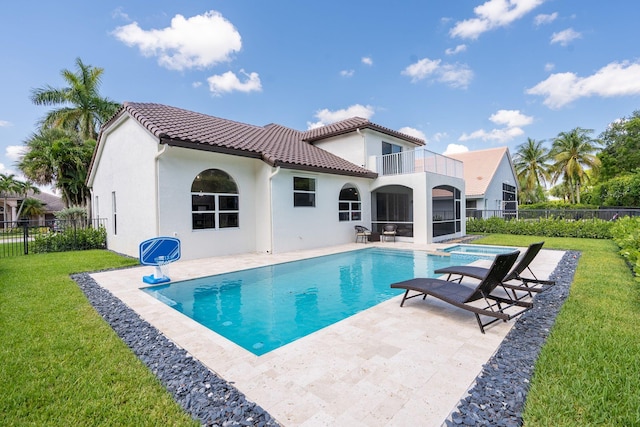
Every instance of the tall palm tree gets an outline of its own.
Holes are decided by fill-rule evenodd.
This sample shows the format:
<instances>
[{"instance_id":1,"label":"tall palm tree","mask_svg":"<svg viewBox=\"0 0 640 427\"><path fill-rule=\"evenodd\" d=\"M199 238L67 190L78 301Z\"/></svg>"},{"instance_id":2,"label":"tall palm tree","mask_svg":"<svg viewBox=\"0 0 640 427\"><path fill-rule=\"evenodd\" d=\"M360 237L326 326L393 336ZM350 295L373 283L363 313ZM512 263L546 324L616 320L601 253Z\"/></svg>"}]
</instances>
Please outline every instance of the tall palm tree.
<instances>
[{"instance_id":1,"label":"tall palm tree","mask_svg":"<svg viewBox=\"0 0 640 427\"><path fill-rule=\"evenodd\" d=\"M44 185L53 185L61 191L63 200L67 206L85 206L89 192L85 184L86 175L95 145L95 140L83 141L77 133L61 129L44 129L33 135L25 142L27 148L26 153L17 165L25 176L37 184Z\"/></svg>"},{"instance_id":2,"label":"tall palm tree","mask_svg":"<svg viewBox=\"0 0 640 427\"><path fill-rule=\"evenodd\" d=\"M23 200L22 209L22 216L30 219L34 216L44 215L45 211L44 204L40 200L33 198L28 198Z\"/></svg>"},{"instance_id":3,"label":"tall palm tree","mask_svg":"<svg viewBox=\"0 0 640 427\"><path fill-rule=\"evenodd\" d=\"M589 176L586 172L587 169L597 170L601 163L594 153L597 151L600 141L591 137L592 130L577 127L568 132L562 132L554 139L550 154L554 162L551 167L552 177L552 182L557 182L561 177L569 187L571 199L571 203L580 203L580 186L585 182L589 182Z\"/></svg>"},{"instance_id":4,"label":"tall palm tree","mask_svg":"<svg viewBox=\"0 0 640 427\"><path fill-rule=\"evenodd\" d=\"M27 180L26 182L19 181L17 187L17 194L23 198L19 208L16 215L17 218L20 218L22 212L25 207L25 201L29 200L28 197L29 193L34 194L39 194L41 190L32 183L32 182Z\"/></svg>"},{"instance_id":5,"label":"tall palm tree","mask_svg":"<svg viewBox=\"0 0 640 427\"><path fill-rule=\"evenodd\" d=\"M513 157L515 170L523 193L529 196L521 199L532 198L538 194L542 193L541 188L544 184L550 180L549 167L548 163L549 157L549 150L543 146L543 141L537 141L528 137L526 142L518 146L516 151Z\"/></svg>"},{"instance_id":6,"label":"tall palm tree","mask_svg":"<svg viewBox=\"0 0 640 427\"><path fill-rule=\"evenodd\" d=\"M9 196L12 196L17 194L19 190L19 181L16 179L14 174L0 174L0 191L3 197L3 219L5 223L4 227L6 230L6 221L8 221L6 213L7 213L7 200Z\"/></svg>"},{"instance_id":7,"label":"tall palm tree","mask_svg":"<svg viewBox=\"0 0 640 427\"><path fill-rule=\"evenodd\" d=\"M100 96L99 91L103 69L84 64L81 59L76 58L76 72L65 69L60 73L68 86L61 88L55 88L49 85L32 90L31 99L34 104L39 105L61 106L52 110L42 120L43 128L52 128L57 127L70 130L74 130L80 133L84 139L96 139L100 125L110 118L120 108L120 104Z\"/></svg>"}]
</instances>

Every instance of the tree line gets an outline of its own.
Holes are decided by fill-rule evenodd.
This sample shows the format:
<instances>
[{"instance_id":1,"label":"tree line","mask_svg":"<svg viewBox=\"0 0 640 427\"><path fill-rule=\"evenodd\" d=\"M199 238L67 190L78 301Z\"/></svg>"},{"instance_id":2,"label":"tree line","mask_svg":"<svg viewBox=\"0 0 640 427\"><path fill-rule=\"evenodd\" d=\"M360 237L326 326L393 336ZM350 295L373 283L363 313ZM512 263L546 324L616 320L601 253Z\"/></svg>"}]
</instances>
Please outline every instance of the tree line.
<instances>
[{"instance_id":1,"label":"tree line","mask_svg":"<svg viewBox=\"0 0 640 427\"><path fill-rule=\"evenodd\" d=\"M551 140L551 146L547 147L544 140L537 141L530 138L517 147L512 159L520 186L519 197L520 204L535 204L545 202L554 197L570 204L585 204L597 206L623 206L627 207L640 206L640 111L634 111L631 116L622 118L608 125L607 129L596 138L592 136L594 131L577 127L567 132L561 132Z\"/></svg>"},{"instance_id":2,"label":"tree line","mask_svg":"<svg viewBox=\"0 0 640 427\"><path fill-rule=\"evenodd\" d=\"M30 98L34 104L54 107L38 122L38 129L24 141L25 153L17 163L17 167L27 179L27 183L20 181L12 174L0 174L0 192L3 196L5 213L7 196L25 197L17 217L35 215L43 213L43 205L34 199L28 199L27 195L39 192L35 185L54 186L60 193L66 207L87 207L90 202L90 193L85 183L89 166L95 146L100 126L117 112L122 105L100 95L99 91L104 70L84 63L77 57L74 70L63 69L60 74L67 86L59 88L48 85L32 90Z\"/></svg>"}]
</instances>

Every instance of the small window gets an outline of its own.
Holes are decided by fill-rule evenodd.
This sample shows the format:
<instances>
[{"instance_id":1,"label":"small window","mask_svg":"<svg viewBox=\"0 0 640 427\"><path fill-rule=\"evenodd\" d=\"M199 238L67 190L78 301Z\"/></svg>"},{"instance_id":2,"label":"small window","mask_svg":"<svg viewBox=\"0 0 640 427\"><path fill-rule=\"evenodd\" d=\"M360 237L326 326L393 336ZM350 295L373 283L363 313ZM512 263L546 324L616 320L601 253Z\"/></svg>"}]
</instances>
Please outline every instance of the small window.
<instances>
[{"instance_id":1,"label":"small window","mask_svg":"<svg viewBox=\"0 0 640 427\"><path fill-rule=\"evenodd\" d=\"M293 177L293 185L294 207L315 207L315 202L316 180L313 178Z\"/></svg>"},{"instance_id":2,"label":"small window","mask_svg":"<svg viewBox=\"0 0 640 427\"><path fill-rule=\"evenodd\" d=\"M210 169L204 171L197 175L192 184L191 193L192 229L210 229L233 228L239 227L239 199L236 182L225 172L215 169Z\"/></svg>"},{"instance_id":3,"label":"small window","mask_svg":"<svg viewBox=\"0 0 640 427\"><path fill-rule=\"evenodd\" d=\"M361 212L361 205L359 192L356 188L350 185L345 185L342 189L339 196L339 221L359 221L362 219Z\"/></svg>"},{"instance_id":4,"label":"small window","mask_svg":"<svg viewBox=\"0 0 640 427\"><path fill-rule=\"evenodd\" d=\"M402 146L395 144L384 142L382 142L382 155L385 155L398 153L402 152Z\"/></svg>"}]
</instances>

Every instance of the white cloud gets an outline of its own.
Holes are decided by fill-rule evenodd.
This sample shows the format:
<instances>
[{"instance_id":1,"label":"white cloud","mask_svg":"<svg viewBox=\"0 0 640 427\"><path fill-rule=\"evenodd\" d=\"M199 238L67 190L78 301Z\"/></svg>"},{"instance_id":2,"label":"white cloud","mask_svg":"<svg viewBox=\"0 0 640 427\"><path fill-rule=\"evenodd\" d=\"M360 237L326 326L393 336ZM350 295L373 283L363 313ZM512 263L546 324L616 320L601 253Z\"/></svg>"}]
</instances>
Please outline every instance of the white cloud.
<instances>
[{"instance_id":1,"label":"white cloud","mask_svg":"<svg viewBox=\"0 0 640 427\"><path fill-rule=\"evenodd\" d=\"M8 171L3 163L0 163L0 173L7 173Z\"/></svg>"},{"instance_id":2,"label":"white cloud","mask_svg":"<svg viewBox=\"0 0 640 427\"><path fill-rule=\"evenodd\" d=\"M459 141L465 141L477 139L480 139L484 141L492 141L502 143L508 142L509 141L524 134L524 132L521 128L517 127L510 128L494 129L487 131L483 129L475 131L470 134L463 133L463 134L459 139Z\"/></svg>"},{"instance_id":3,"label":"white cloud","mask_svg":"<svg viewBox=\"0 0 640 427\"><path fill-rule=\"evenodd\" d=\"M240 81L237 75L231 71L226 72L221 75L213 75L206 79L209 84L209 88L212 93L217 96L235 91L245 92L245 93L262 90L261 82L258 73L253 72L248 74L242 69L240 71L246 78L244 82Z\"/></svg>"},{"instance_id":4,"label":"white cloud","mask_svg":"<svg viewBox=\"0 0 640 427\"><path fill-rule=\"evenodd\" d=\"M492 29L506 26L519 19L546 1L544 0L489 0L484 3L474 8L475 18L457 22L449 33L451 37L459 37L465 39L476 39L483 33Z\"/></svg>"},{"instance_id":5,"label":"white cloud","mask_svg":"<svg viewBox=\"0 0 640 427\"><path fill-rule=\"evenodd\" d=\"M525 126L531 124L533 121L533 117L524 115L518 110L499 110L499 111L490 116L489 120L498 125L504 125L508 128L511 128Z\"/></svg>"},{"instance_id":6,"label":"white cloud","mask_svg":"<svg viewBox=\"0 0 640 427\"><path fill-rule=\"evenodd\" d=\"M421 139L425 141L426 141L426 135L421 131L417 129L410 127L403 127L398 130L398 132Z\"/></svg>"},{"instance_id":7,"label":"white cloud","mask_svg":"<svg viewBox=\"0 0 640 427\"><path fill-rule=\"evenodd\" d=\"M445 132L437 132L429 138L430 142L431 140L434 141L439 142L444 139L449 137L449 135Z\"/></svg>"},{"instance_id":8,"label":"white cloud","mask_svg":"<svg viewBox=\"0 0 640 427\"><path fill-rule=\"evenodd\" d=\"M524 132L521 127L533 123L533 117L522 114L519 110L500 110L490 116L489 120L495 124L504 127L493 129L488 131L483 129L476 130L470 134L464 133L459 139L459 141L465 141L479 139L486 141L491 141L504 143L509 141L524 134Z\"/></svg>"},{"instance_id":9,"label":"white cloud","mask_svg":"<svg viewBox=\"0 0 640 427\"><path fill-rule=\"evenodd\" d=\"M339 72L342 77L352 77L354 75L355 71L353 70L343 70Z\"/></svg>"},{"instance_id":10,"label":"white cloud","mask_svg":"<svg viewBox=\"0 0 640 427\"><path fill-rule=\"evenodd\" d=\"M217 11L209 11L202 15L198 15L188 18L178 15L172 18L170 27L159 29L145 30L141 29L137 22L116 28L112 33L115 37L129 46L137 46L144 56L157 56L159 64L169 69L178 70L209 67L221 62L230 61L232 53L240 51L242 45L241 37L236 28Z\"/></svg>"},{"instance_id":11,"label":"white cloud","mask_svg":"<svg viewBox=\"0 0 640 427\"><path fill-rule=\"evenodd\" d=\"M197 82L193 82L192 85L193 88L200 88L198 87L202 86L202 82L200 81L195 81Z\"/></svg>"},{"instance_id":12,"label":"white cloud","mask_svg":"<svg viewBox=\"0 0 640 427\"><path fill-rule=\"evenodd\" d=\"M549 72L555 69L555 64L551 63L546 63L544 67L544 70L547 72Z\"/></svg>"},{"instance_id":13,"label":"white cloud","mask_svg":"<svg viewBox=\"0 0 640 427\"><path fill-rule=\"evenodd\" d=\"M369 66L373 65L373 61L371 57L362 57L361 62L366 65L370 65Z\"/></svg>"},{"instance_id":14,"label":"white cloud","mask_svg":"<svg viewBox=\"0 0 640 427\"><path fill-rule=\"evenodd\" d=\"M462 45L458 45L454 48L449 48L445 50L445 54L449 55L453 55L466 51L467 47L465 44L460 44Z\"/></svg>"},{"instance_id":15,"label":"white cloud","mask_svg":"<svg viewBox=\"0 0 640 427\"><path fill-rule=\"evenodd\" d=\"M559 43L562 46L566 46L574 40L582 37L581 33L576 32L571 28L562 31L557 33L553 33L551 37L551 44Z\"/></svg>"},{"instance_id":16,"label":"white cloud","mask_svg":"<svg viewBox=\"0 0 640 427\"><path fill-rule=\"evenodd\" d=\"M469 148L464 145L456 144L448 144L447 148L446 149L443 153L443 155L455 154L456 153L468 152Z\"/></svg>"},{"instance_id":17,"label":"white cloud","mask_svg":"<svg viewBox=\"0 0 640 427\"><path fill-rule=\"evenodd\" d=\"M535 17L534 20L535 25L537 26L549 24L556 20L558 16L558 12L555 12L551 14L540 14Z\"/></svg>"},{"instance_id":18,"label":"white cloud","mask_svg":"<svg viewBox=\"0 0 640 427\"><path fill-rule=\"evenodd\" d=\"M371 105L364 106L360 104L356 104L343 109L332 111L325 109L320 110L313 116L320 120L316 122L307 122L308 129L312 129L354 117L360 117L368 119L375 113L374 109Z\"/></svg>"},{"instance_id":19,"label":"white cloud","mask_svg":"<svg viewBox=\"0 0 640 427\"><path fill-rule=\"evenodd\" d=\"M570 72L553 74L533 87L526 90L527 94L545 96L544 104L550 108L554 109L562 107L580 98L593 96L608 97L640 95L640 62L632 63L625 61L620 63L614 62L607 65L589 77L579 77L575 74Z\"/></svg>"},{"instance_id":20,"label":"white cloud","mask_svg":"<svg viewBox=\"0 0 640 427\"><path fill-rule=\"evenodd\" d=\"M26 146L22 145L11 145L6 147L5 156L10 159L16 161L20 160L25 153L26 151Z\"/></svg>"},{"instance_id":21,"label":"white cloud","mask_svg":"<svg viewBox=\"0 0 640 427\"><path fill-rule=\"evenodd\" d=\"M2 120L0 120L0 127L7 127L12 126L12 123L8 121Z\"/></svg>"},{"instance_id":22,"label":"white cloud","mask_svg":"<svg viewBox=\"0 0 640 427\"><path fill-rule=\"evenodd\" d=\"M406 67L401 73L410 77L413 83L430 77L437 81L448 85L455 88L466 88L473 78L473 73L466 64L452 64L442 63L441 59L432 60L428 58L423 58L417 62Z\"/></svg>"}]
</instances>

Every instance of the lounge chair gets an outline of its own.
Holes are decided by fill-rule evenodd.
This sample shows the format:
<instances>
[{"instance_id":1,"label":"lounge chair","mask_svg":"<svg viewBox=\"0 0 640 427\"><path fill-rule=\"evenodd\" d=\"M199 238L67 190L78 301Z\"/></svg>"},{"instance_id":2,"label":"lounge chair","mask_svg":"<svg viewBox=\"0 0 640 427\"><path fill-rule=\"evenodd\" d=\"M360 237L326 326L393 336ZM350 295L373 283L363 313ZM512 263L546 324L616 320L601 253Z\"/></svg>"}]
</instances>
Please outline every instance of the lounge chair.
<instances>
[{"instance_id":1,"label":"lounge chair","mask_svg":"<svg viewBox=\"0 0 640 427\"><path fill-rule=\"evenodd\" d=\"M533 296L532 292L540 292L546 290L551 286L555 285L556 281L538 279L530 268L530 264L540 251L545 241L542 241L529 246L519 261L517 261L512 269L502 281L502 285L505 289L510 289L516 299ZM460 276L458 281L462 280L464 276L482 280L487 274L490 269L482 267L476 266L458 265L460 266L452 266L435 270L435 274L449 274L446 280L450 280L452 276ZM527 269L533 278L523 277L520 275ZM523 291L527 293L518 298L516 291ZM513 281L517 281L520 283L508 283Z\"/></svg>"},{"instance_id":2,"label":"lounge chair","mask_svg":"<svg viewBox=\"0 0 640 427\"><path fill-rule=\"evenodd\" d=\"M395 243L395 239L397 231L397 225L395 224L387 224L383 226L383 227L381 236L383 241L386 241L387 239L392 237Z\"/></svg>"},{"instance_id":3,"label":"lounge chair","mask_svg":"<svg viewBox=\"0 0 640 427\"><path fill-rule=\"evenodd\" d=\"M475 286L467 286L458 282L454 282L433 278L417 278L392 284L390 288L406 289L405 293L400 306L402 307L407 299L423 296L423 301L429 295L460 308L473 312L482 333L485 333L484 327L500 320L505 321L509 320L528 310L532 307L532 303L510 298L508 293L505 297L496 295L492 293L499 285L512 267L519 255L519 250L511 253L497 255L484 278ZM506 310L517 306L517 312L507 314ZM493 318L485 323L481 320L481 315ZM484 301L484 305L470 304L477 301ZM418 292L416 294L409 296L410 291Z\"/></svg>"},{"instance_id":4,"label":"lounge chair","mask_svg":"<svg viewBox=\"0 0 640 427\"><path fill-rule=\"evenodd\" d=\"M363 226L357 225L355 225L356 235L356 242L357 244L360 239L365 244L371 235L371 231L367 228Z\"/></svg>"}]
</instances>

